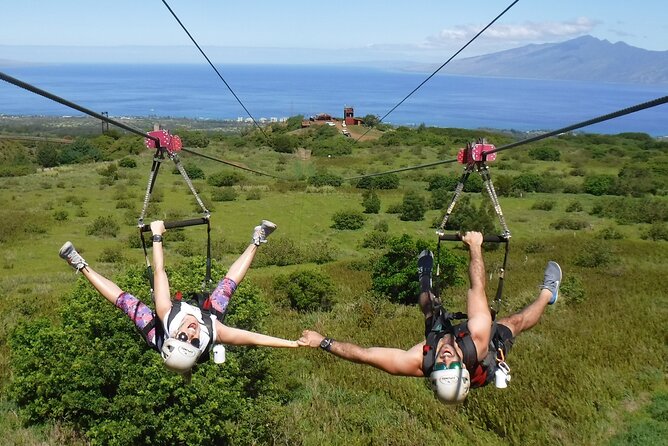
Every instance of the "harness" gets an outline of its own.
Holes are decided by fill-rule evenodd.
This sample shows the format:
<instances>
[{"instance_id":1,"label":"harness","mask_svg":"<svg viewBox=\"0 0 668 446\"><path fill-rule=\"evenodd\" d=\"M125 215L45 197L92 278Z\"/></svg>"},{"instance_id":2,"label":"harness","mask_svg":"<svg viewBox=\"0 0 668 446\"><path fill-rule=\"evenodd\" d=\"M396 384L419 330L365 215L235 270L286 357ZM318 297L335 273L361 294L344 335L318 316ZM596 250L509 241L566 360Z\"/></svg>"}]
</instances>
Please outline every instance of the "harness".
<instances>
[{"instance_id":1,"label":"harness","mask_svg":"<svg viewBox=\"0 0 668 446\"><path fill-rule=\"evenodd\" d=\"M504 362L507 349L497 329L497 323L493 322L491 328L492 332L486 357L480 362L477 358L477 350L473 341L466 321L453 325L451 321L467 319L467 315L461 312L451 313L438 306L435 315L427 321L425 329L426 343L423 347L423 358L422 369L425 376L429 376L432 372L435 364L438 342L447 334L451 334L462 352L462 359L471 377L471 387L483 387L493 380L497 364Z\"/></svg>"}]
</instances>

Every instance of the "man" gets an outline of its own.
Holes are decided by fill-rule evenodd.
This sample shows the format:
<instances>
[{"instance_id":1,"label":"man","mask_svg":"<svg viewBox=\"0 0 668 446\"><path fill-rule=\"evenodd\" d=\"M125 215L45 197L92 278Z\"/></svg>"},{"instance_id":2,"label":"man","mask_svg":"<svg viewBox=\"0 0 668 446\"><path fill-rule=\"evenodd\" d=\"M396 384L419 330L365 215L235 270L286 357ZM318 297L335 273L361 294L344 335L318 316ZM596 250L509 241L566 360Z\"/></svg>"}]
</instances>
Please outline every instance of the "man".
<instances>
[{"instance_id":1,"label":"man","mask_svg":"<svg viewBox=\"0 0 668 446\"><path fill-rule=\"evenodd\" d=\"M439 400L446 403L462 402L466 397L470 387L479 387L488 384L493 378L499 364L506 373L505 356L512 346L516 336L536 325L547 306L556 303L562 274L558 263L550 261L547 266L538 299L519 312L493 323L485 292L485 270L482 255L483 235L478 232L468 232L461 238L470 251L469 272L470 286L467 293L467 320L454 326L450 321L461 318L444 310L431 291L431 274L433 255L428 250L421 253L418 261L421 289L419 301L425 318L425 340L407 350L395 348L377 347L366 348L350 343L332 339L310 330L305 330L300 341L312 347L319 347L339 357L353 362L370 365L393 375L420 377L429 377L433 391Z\"/></svg>"},{"instance_id":2,"label":"man","mask_svg":"<svg viewBox=\"0 0 668 446\"><path fill-rule=\"evenodd\" d=\"M162 243L162 237L166 230L163 221L155 221L151 223L153 260L155 313L144 303L92 269L74 247L71 242L66 242L60 250L59 255L86 278L108 301L120 309L133 321L144 337L149 346L160 352L168 369L187 376L203 354L213 349L215 358L216 350L212 348L217 344L240 345L249 345L292 348L302 345L299 341L292 341L226 326L220 321L227 310L230 299L248 270L260 244L267 242L267 236L276 229L276 225L264 219L254 230L251 243L229 269L227 273L204 303L203 308L182 301L172 302L170 295L168 278L165 272Z\"/></svg>"}]
</instances>

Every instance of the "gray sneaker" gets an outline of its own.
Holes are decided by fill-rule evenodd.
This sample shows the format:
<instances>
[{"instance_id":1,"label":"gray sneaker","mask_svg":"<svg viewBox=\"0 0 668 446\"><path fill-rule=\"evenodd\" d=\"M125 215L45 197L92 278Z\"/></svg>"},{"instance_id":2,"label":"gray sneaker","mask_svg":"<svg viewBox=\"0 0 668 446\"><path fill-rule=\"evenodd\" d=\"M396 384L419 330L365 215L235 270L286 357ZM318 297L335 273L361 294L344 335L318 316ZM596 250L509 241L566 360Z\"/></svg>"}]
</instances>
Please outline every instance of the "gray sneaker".
<instances>
[{"instance_id":1,"label":"gray sneaker","mask_svg":"<svg viewBox=\"0 0 668 446\"><path fill-rule=\"evenodd\" d=\"M59 256L68 262L77 272L89 265L77 251L69 240L60 248Z\"/></svg>"},{"instance_id":2,"label":"gray sneaker","mask_svg":"<svg viewBox=\"0 0 668 446\"><path fill-rule=\"evenodd\" d=\"M541 289L547 289L552 293L552 297L549 302L549 306L553 304L557 301L558 297L559 287L561 282L562 276L562 272L559 264L553 261L549 261L545 270L544 275L544 281L542 285L541 284Z\"/></svg>"},{"instance_id":3,"label":"gray sneaker","mask_svg":"<svg viewBox=\"0 0 668 446\"><path fill-rule=\"evenodd\" d=\"M267 238L277 227L277 225L270 221L266 220L262 220L261 225L255 227L252 237L252 243L258 246L262 243L267 243Z\"/></svg>"}]
</instances>

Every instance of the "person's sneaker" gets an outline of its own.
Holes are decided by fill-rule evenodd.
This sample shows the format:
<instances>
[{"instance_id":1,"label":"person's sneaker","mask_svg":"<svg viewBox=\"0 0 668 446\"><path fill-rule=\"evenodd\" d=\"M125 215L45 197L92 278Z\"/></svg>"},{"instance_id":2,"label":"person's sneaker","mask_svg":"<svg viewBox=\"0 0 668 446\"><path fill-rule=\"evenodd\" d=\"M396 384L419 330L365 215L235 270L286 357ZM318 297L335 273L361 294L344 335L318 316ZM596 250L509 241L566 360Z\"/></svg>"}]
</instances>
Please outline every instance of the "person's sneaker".
<instances>
[{"instance_id":1,"label":"person's sneaker","mask_svg":"<svg viewBox=\"0 0 668 446\"><path fill-rule=\"evenodd\" d=\"M89 265L77 251L69 240L60 248L59 256L68 262L77 272Z\"/></svg>"},{"instance_id":2,"label":"person's sneaker","mask_svg":"<svg viewBox=\"0 0 668 446\"><path fill-rule=\"evenodd\" d=\"M270 221L266 220L262 220L261 225L255 227L252 238L252 243L258 246L262 243L267 243L267 238L277 227L277 225Z\"/></svg>"},{"instance_id":3,"label":"person's sneaker","mask_svg":"<svg viewBox=\"0 0 668 446\"><path fill-rule=\"evenodd\" d=\"M417 268L421 291L429 291L432 286L432 282L431 275L433 267L433 253L428 250L424 250L419 254L417 264L419 268Z\"/></svg>"},{"instance_id":4,"label":"person's sneaker","mask_svg":"<svg viewBox=\"0 0 668 446\"><path fill-rule=\"evenodd\" d=\"M562 276L562 272L559 264L553 261L549 261L545 270L543 284L541 285L541 289L547 289L552 293L552 297L549 302L549 306L553 304L557 301L558 297L559 287L561 282Z\"/></svg>"}]
</instances>

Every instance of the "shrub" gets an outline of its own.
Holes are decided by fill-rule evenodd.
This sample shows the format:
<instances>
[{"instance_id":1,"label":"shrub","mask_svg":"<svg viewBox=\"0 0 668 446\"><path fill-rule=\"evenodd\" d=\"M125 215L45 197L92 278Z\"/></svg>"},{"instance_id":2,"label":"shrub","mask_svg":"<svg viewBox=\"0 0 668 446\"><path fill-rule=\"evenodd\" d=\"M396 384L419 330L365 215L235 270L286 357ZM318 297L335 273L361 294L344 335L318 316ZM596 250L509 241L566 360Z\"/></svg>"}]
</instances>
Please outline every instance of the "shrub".
<instances>
[{"instance_id":1,"label":"shrub","mask_svg":"<svg viewBox=\"0 0 668 446\"><path fill-rule=\"evenodd\" d=\"M261 195L260 191L256 189L253 189L248 191L246 196L246 200L259 200L261 199Z\"/></svg>"},{"instance_id":2,"label":"shrub","mask_svg":"<svg viewBox=\"0 0 668 446\"><path fill-rule=\"evenodd\" d=\"M496 232L495 222L496 216L490 201L480 201L477 208L468 195L460 198L451 215L446 225L445 229L461 232L466 231L478 231L487 234ZM439 228L446 212L433 222L433 227Z\"/></svg>"},{"instance_id":3,"label":"shrub","mask_svg":"<svg viewBox=\"0 0 668 446\"><path fill-rule=\"evenodd\" d=\"M574 263L578 266L592 268L605 266L609 264L612 257L607 248L598 243L587 243L583 248L581 253L576 256Z\"/></svg>"},{"instance_id":4,"label":"shrub","mask_svg":"<svg viewBox=\"0 0 668 446\"><path fill-rule=\"evenodd\" d=\"M271 243L266 244L256 255L254 262L255 266L265 266L272 265L283 266L304 263L304 256L302 251L296 243L292 239L283 237L272 238Z\"/></svg>"},{"instance_id":5,"label":"shrub","mask_svg":"<svg viewBox=\"0 0 668 446\"><path fill-rule=\"evenodd\" d=\"M94 220L92 224L87 227L86 234L89 235L93 235L101 237L116 237L121 227L117 223L112 216L100 216Z\"/></svg>"},{"instance_id":6,"label":"shrub","mask_svg":"<svg viewBox=\"0 0 668 446\"><path fill-rule=\"evenodd\" d=\"M525 192L535 192L540 189L542 180L540 176L536 174L532 173L523 173L514 178L512 185L513 189Z\"/></svg>"},{"instance_id":7,"label":"shrub","mask_svg":"<svg viewBox=\"0 0 668 446\"><path fill-rule=\"evenodd\" d=\"M539 200L534 203L531 207L532 210L538 210L551 211L557 203L553 200Z\"/></svg>"},{"instance_id":8,"label":"shrub","mask_svg":"<svg viewBox=\"0 0 668 446\"><path fill-rule=\"evenodd\" d=\"M137 164L135 160L133 158L125 157L118 161L118 165L119 167L128 168L136 168Z\"/></svg>"},{"instance_id":9,"label":"shrub","mask_svg":"<svg viewBox=\"0 0 668 446\"><path fill-rule=\"evenodd\" d=\"M608 194L613 190L615 183L615 177L611 175L591 175L585 177L583 185L583 191L586 193L599 196L601 195Z\"/></svg>"},{"instance_id":10,"label":"shrub","mask_svg":"<svg viewBox=\"0 0 668 446\"><path fill-rule=\"evenodd\" d=\"M402 211L400 217L401 221L420 221L424 219L424 215L427 209L426 200L421 195L414 191L409 191L404 196L402 204Z\"/></svg>"},{"instance_id":11,"label":"shrub","mask_svg":"<svg viewBox=\"0 0 668 446\"><path fill-rule=\"evenodd\" d=\"M544 252L546 249L545 243L539 240L533 240L528 242L526 246L524 248L524 252L528 254L532 254L537 253Z\"/></svg>"},{"instance_id":12,"label":"shrub","mask_svg":"<svg viewBox=\"0 0 668 446\"><path fill-rule=\"evenodd\" d=\"M233 188L229 187L224 187L226 188L216 189L211 192L211 197L212 201L222 202L229 201L233 201L237 199L238 194Z\"/></svg>"},{"instance_id":13,"label":"shrub","mask_svg":"<svg viewBox=\"0 0 668 446\"><path fill-rule=\"evenodd\" d=\"M361 248L381 249L386 247L390 238L389 233L375 230L367 234L360 244Z\"/></svg>"},{"instance_id":14,"label":"shrub","mask_svg":"<svg viewBox=\"0 0 668 446\"><path fill-rule=\"evenodd\" d=\"M356 187L362 189L384 189L382 190L396 189L399 187L400 181L399 177L395 174L386 174L382 175L373 177L365 177L359 180Z\"/></svg>"},{"instance_id":15,"label":"shrub","mask_svg":"<svg viewBox=\"0 0 668 446\"><path fill-rule=\"evenodd\" d=\"M668 241L668 225L662 222L655 222L650 227L642 236L643 239L647 239L655 241L660 240Z\"/></svg>"},{"instance_id":16,"label":"shrub","mask_svg":"<svg viewBox=\"0 0 668 446\"><path fill-rule=\"evenodd\" d=\"M586 221L581 219L567 218L562 218L549 225L553 228L559 230L578 230L583 229L589 227L589 223Z\"/></svg>"},{"instance_id":17,"label":"shrub","mask_svg":"<svg viewBox=\"0 0 668 446\"><path fill-rule=\"evenodd\" d=\"M597 238L605 240L616 240L623 239L624 235L614 227L609 226L602 229L596 236Z\"/></svg>"},{"instance_id":18,"label":"shrub","mask_svg":"<svg viewBox=\"0 0 668 446\"><path fill-rule=\"evenodd\" d=\"M580 202L576 200L577 201L573 201L566 207L565 211L569 213L572 212L579 212L583 211L583 207L581 203Z\"/></svg>"},{"instance_id":19,"label":"shrub","mask_svg":"<svg viewBox=\"0 0 668 446\"><path fill-rule=\"evenodd\" d=\"M530 158L537 160L550 161L559 161L561 157L560 151L554 148L548 147L536 147L529 150L528 154Z\"/></svg>"},{"instance_id":20,"label":"shrub","mask_svg":"<svg viewBox=\"0 0 668 446\"><path fill-rule=\"evenodd\" d=\"M99 262L112 263L120 263L125 261L125 257L120 249L116 248L104 248L100 254L97 259Z\"/></svg>"},{"instance_id":21,"label":"shrub","mask_svg":"<svg viewBox=\"0 0 668 446\"><path fill-rule=\"evenodd\" d=\"M424 249L430 248L426 241L420 239L414 240L409 235L405 234L400 237L390 238L388 251L373 264L372 271L372 290L389 297L391 301L399 303L416 303L420 291L417 273L417 255ZM438 259L441 275L434 278L434 286L438 289L442 290L449 286L463 284L462 272L466 269L466 259L456 254L451 250L441 250L440 260Z\"/></svg>"},{"instance_id":22,"label":"shrub","mask_svg":"<svg viewBox=\"0 0 668 446\"><path fill-rule=\"evenodd\" d=\"M340 176L326 172L320 172L308 178L308 185L319 187L324 186L331 186L336 187L341 186L343 180Z\"/></svg>"},{"instance_id":23,"label":"shrub","mask_svg":"<svg viewBox=\"0 0 668 446\"><path fill-rule=\"evenodd\" d=\"M583 282L579 277L572 275L568 275L563 281L560 286L560 294L566 297L567 303L572 304L579 304L585 301L586 295L584 288Z\"/></svg>"},{"instance_id":24,"label":"shrub","mask_svg":"<svg viewBox=\"0 0 668 446\"><path fill-rule=\"evenodd\" d=\"M59 221L64 221L68 220L68 216L69 216L68 212L65 210L58 210L54 212L53 216L54 220Z\"/></svg>"},{"instance_id":25,"label":"shrub","mask_svg":"<svg viewBox=\"0 0 668 446\"><path fill-rule=\"evenodd\" d=\"M238 183L243 177L239 174L235 172L216 172L208 177L206 181L208 184L215 187L232 186Z\"/></svg>"},{"instance_id":26,"label":"shrub","mask_svg":"<svg viewBox=\"0 0 668 446\"><path fill-rule=\"evenodd\" d=\"M191 180L196 179L205 179L205 175L202 169L196 165L191 163L183 164L183 167L188 176ZM176 175L180 174L179 170L175 166L171 173Z\"/></svg>"},{"instance_id":27,"label":"shrub","mask_svg":"<svg viewBox=\"0 0 668 446\"><path fill-rule=\"evenodd\" d=\"M362 197L363 197L362 204L364 208L364 213L371 214L378 214L380 210L381 204L380 200L378 196L375 191L371 189L372 190L367 190L363 192Z\"/></svg>"},{"instance_id":28,"label":"shrub","mask_svg":"<svg viewBox=\"0 0 668 446\"><path fill-rule=\"evenodd\" d=\"M12 376L9 393L26 423L32 425L69 423L94 444L167 445L187 443L195 445L216 444L247 444L247 432L253 432L253 441L263 444L271 442L268 430L270 401L278 397L269 349L229 348L224 372L211 361L198 365L188 386L183 379L165 369L159 354L145 346L131 322L82 279L62 301L62 312L57 324L41 319L19 324L9 337L10 361ZM227 315L226 324L248 330L259 330L269 311L255 288L245 281L237 290ZM170 281L174 289L186 292L198 290L203 276L204 259L197 260L170 270ZM117 278L118 285L147 300L150 294L143 269L137 268ZM214 277L222 277L222 270L214 263ZM216 419L217 423L202 423L201 419ZM192 414L193 402L197 404L197 414Z\"/></svg>"},{"instance_id":29,"label":"shrub","mask_svg":"<svg viewBox=\"0 0 668 446\"><path fill-rule=\"evenodd\" d=\"M330 310L332 305L332 301L335 295L335 288L330 278L324 274L314 270L303 270L286 275L277 277L274 281L274 288L277 292L286 296L290 303L291 308L301 312L318 311L316 310L326 311Z\"/></svg>"},{"instance_id":30,"label":"shrub","mask_svg":"<svg viewBox=\"0 0 668 446\"><path fill-rule=\"evenodd\" d=\"M396 203L388 206L386 213L391 214L401 214L403 211L403 203Z\"/></svg>"},{"instance_id":31,"label":"shrub","mask_svg":"<svg viewBox=\"0 0 668 446\"><path fill-rule=\"evenodd\" d=\"M350 210L348 211L340 211L335 213L332 217L333 223L330 227L334 229L345 230L356 230L361 228L364 224L365 216L361 212L357 211Z\"/></svg>"}]
</instances>

